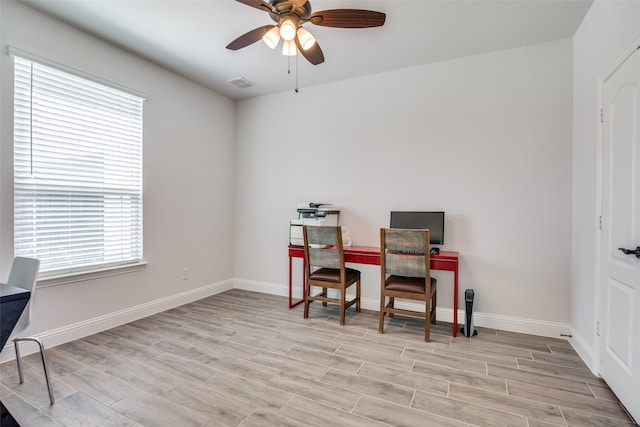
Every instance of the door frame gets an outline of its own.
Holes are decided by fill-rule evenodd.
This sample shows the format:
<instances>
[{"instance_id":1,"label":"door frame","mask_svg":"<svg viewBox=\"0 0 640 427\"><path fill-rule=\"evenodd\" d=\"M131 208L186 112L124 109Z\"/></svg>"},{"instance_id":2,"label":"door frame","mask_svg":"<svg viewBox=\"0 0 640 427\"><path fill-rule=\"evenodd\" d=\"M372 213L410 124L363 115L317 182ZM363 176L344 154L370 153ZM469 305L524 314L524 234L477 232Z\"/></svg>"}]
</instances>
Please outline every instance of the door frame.
<instances>
[{"instance_id":1,"label":"door frame","mask_svg":"<svg viewBox=\"0 0 640 427\"><path fill-rule=\"evenodd\" d=\"M600 366L603 340L599 333L599 322L604 313L602 313L600 300L604 284L600 280L600 275L602 267L601 262L602 238L601 227L602 209L602 197L604 134L603 124L601 115L604 107L604 85L618 69L636 50L640 50L640 34L638 34L630 44L613 60L611 64L598 79L597 84L597 120L596 190L595 241L594 298L593 337L592 370L597 376L601 377Z\"/></svg>"}]
</instances>

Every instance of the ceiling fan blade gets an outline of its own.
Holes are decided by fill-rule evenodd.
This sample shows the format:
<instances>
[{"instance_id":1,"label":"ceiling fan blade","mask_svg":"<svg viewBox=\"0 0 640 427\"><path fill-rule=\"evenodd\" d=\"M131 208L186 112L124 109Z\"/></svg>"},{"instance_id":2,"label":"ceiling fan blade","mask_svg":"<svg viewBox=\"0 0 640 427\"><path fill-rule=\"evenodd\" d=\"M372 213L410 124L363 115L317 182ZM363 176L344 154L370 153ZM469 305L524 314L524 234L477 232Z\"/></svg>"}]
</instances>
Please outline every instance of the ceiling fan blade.
<instances>
[{"instance_id":1,"label":"ceiling fan blade","mask_svg":"<svg viewBox=\"0 0 640 427\"><path fill-rule=\"evenodd\" d=\"M322 51L317 42L311 47L305 51L301 46L297 36L295 38L295 42L299 52L313 65L317 65L324 62L324 56Z\"/></svg>"},{"instance_id":2,"label":"ceiling fan blade","mask_svg":"<svg viewBox=\"0 0 640 427\"><path fill-rule=\"evenodd\" d=\"M232 50L238 50L256 42L260 40L268 31L274 27L274 25L266 25L250 31L242 35L227 45L226 48Z\"/></svg>"},{"instance_id":3,"label":"ceiling fan blade","mask_svg":"<svg viewBox=\"0 0 640 427\"><path fill-rule=\"evenodd\" d=\"M272 11L271 5L262 0L235 0L237 1L244 4L249 6L252 7L270 12Z\"/></svg>"},{"instance_id":4,"label":"ceiling fan blade","mask_svg":"<svg viewBox=\"0 0 640 427\"><path fill-rule=\"evenodd\" d=\"M333 9L331 10L325 10L314 13L310 16L309 21L313 24L321 26L343 28L366 28L382 26L386 18L386 14L381 12L367 10L353 9Z\"/></svg>"}]
</instances>

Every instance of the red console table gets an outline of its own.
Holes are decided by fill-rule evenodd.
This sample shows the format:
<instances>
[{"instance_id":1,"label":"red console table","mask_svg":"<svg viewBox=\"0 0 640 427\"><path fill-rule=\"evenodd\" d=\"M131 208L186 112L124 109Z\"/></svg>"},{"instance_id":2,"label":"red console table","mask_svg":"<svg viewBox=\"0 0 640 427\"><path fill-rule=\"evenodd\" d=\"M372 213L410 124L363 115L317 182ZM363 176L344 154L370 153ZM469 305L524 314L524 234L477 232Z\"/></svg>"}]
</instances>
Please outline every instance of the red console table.
<instances>
[{"instance_id":1,"label":"red console table","mask_svg":"<svg viewBox=\"0 0 640 427\"><path fill-rule=\"evenodd\" d=\"M458 275L459 253L454 251L442 251L437 254L430 256L430 268L434 270L449 271L453 272L454 278L453 325L453 337L457 336L458 288ZM350 246L344 248L345 262L361 264L376 265L380 265L380 248L367 246ZM297 301L292 301L292 258L304 258L304 247L301 246L289 245L288 249L289 253L289 309L303 302L305 297L305 286L303 286L303 292L302 299Z\"/></svg>"}]
</instances>

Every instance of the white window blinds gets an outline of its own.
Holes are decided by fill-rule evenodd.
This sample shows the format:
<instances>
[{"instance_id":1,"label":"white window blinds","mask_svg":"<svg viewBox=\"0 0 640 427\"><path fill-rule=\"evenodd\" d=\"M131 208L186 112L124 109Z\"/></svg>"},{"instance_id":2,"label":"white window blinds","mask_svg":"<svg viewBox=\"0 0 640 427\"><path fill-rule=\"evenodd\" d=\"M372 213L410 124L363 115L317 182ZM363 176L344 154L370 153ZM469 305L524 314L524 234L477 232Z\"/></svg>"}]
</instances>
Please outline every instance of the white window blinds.
<instances>
[{"instance_id":1,"label":"white window blinds","mask_svg":"<svg viewBox=\"0 0 640 427\"><path fill-rule=\"evenodd\" d=\"M15 56L14 88L14 250L17 255L39 258L41 262L40 271L43 276L95 270L142 261L142 98L62 71Z\"/></svg>"}]
</instances>

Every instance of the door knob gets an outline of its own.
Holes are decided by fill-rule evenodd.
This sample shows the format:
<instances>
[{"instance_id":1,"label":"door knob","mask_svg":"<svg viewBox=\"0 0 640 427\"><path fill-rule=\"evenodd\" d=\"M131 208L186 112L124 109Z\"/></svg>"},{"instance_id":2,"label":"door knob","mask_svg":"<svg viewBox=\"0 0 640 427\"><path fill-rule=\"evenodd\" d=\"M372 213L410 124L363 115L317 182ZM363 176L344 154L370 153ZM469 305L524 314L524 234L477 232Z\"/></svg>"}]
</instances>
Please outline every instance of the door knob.
<instances>
[{"instance_id":1,"label":"door knob","mask_svg":"<svg viewBox=\"0 0 640 427\"><path fill-rule=\"evenodd\" d=\"M639 246L634 249L636 250L621 248L619 248L623 253L628 255L633 254L638 258L640 258L640 246Z\"/></svg>"}]
</instances>

